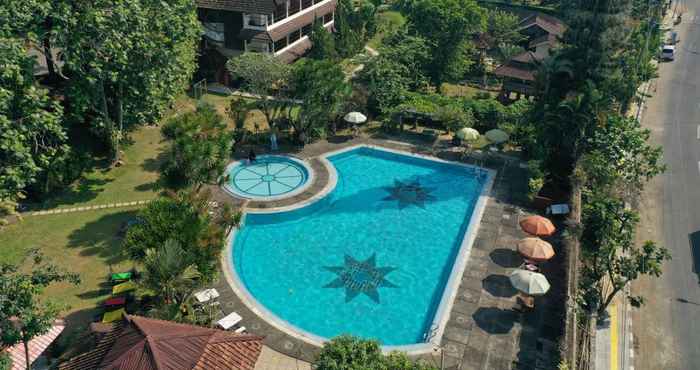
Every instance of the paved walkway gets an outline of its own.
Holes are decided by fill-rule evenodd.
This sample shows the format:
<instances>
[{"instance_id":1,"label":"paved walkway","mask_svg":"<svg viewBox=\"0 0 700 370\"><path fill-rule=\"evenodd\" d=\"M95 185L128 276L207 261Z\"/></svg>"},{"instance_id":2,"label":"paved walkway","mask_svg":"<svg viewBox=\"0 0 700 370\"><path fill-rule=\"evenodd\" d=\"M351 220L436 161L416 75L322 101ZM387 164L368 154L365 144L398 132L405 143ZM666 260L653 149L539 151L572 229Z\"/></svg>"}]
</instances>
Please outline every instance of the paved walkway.
<instances>
[{"instance_id":1,"label":"paved walkway","mask_svg":"<svg viewBox=\"0 0 700 370\"><path fill-rule=\"evenodd\" d=\"M21 215L25 216L35 216L48 215L69 213L94 210L113 208L132 207L137 206L141 206L151 201L149 200L140 200L138 201L124 202L104 204L100 205L93 205L69 208L62 208L47 210L26 212Z\"/></svg>"},{"instance_id":2,"label":"paved walkway","mask_svg":"<svg viewBox=\"0 0 700 370\"><path fill-rule=\"evenodd\" d=\"M311 363L296 359L276 351L267 346L263 346L262 351L255 366L254 370L311 370Z\"/></svg>"},{"instance_id":3,"label":"paved walkway","mask_svg":"<svg viewBox=\"0 0 700 370\"><path fill-rule=\"evenodd\" d=\"M518 227L518 220L528 212L521 207L526 189L524 170L515 159L508 163L496 158L483 164L499 171L468 261L442 340L445 360L444 368L455 370L478 369L550 369L557 352L557 339L561 332L563 309L563 272L560 268L563 256L558 256L542 269L553 285L549 295L538 299L536 309L523 315L512 310L516 293L509 283L508 274L522 262L514 249L515 242L526 235ZM276 351L295 358L313 362L320 348L287 335L269 324L246 307L223 278L215 286L221 294L220 301L225 312L237 311L243 318L244 324L252 333L265 336L265 344ZM415 145L394 141L365 138L356 138L340 143L319 142L294 151L295 156L312 160L320 154L352 145L364 143L437 156L449 160L456 160L457 154L440 145ZM429 355L418 359L439 366L439 355ZM229 202L240 203L227 195ZM315 187L324 185L320 182Z\"/></svg>"}]
</instances>

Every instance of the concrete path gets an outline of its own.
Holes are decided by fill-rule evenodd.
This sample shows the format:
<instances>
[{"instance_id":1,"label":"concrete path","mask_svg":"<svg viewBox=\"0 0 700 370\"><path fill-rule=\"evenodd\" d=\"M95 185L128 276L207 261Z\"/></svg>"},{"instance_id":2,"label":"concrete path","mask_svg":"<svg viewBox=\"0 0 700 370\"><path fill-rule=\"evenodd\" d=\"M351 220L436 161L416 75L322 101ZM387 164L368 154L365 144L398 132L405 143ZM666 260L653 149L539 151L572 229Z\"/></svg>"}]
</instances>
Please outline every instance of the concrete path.
<instances>
[{"instance_id":1,"label":"concrete path","mask_svg":"<svg viewBox=\"0 0 700 370\"><path fill-rule=\"evenodd\" d=\"M300 360L291 357L276 351L267 346L263 346L262 351L254 369L255 370L311 370L311 364L307 362Z\"/></svg>"},{"instance_id":2,"label":"concrete path","mask_svg":"<svg viewBox=\"0 0 700 370\"><path fill-rule=\"evenodd\" d=\"M144 205L151 200L140 200L138 201L124 202L85 206L69 208L63 208L47 210L26 212L21 215L26 216L36 216L49 215L71 213L75 212L114 208L131 207Z\"/></svg>"}]
</instances>

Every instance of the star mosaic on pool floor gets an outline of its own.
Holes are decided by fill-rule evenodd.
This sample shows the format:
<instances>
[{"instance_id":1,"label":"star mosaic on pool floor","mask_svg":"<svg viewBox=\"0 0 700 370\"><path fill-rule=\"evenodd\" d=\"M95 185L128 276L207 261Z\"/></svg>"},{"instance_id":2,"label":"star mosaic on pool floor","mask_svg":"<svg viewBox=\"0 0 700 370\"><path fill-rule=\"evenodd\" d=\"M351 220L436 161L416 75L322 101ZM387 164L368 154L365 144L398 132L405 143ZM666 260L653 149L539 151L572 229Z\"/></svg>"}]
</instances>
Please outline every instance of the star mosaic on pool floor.
<instances>
[{"instance_id":1,"label":"star mosaic on pool floor","mask_svg":"<svg viewBox=\"0 0 700 370\"><path fill-rule=\"evenodd\" d=\"M324 288L345 288L345 303L349 302L361 293L366 295L376 303L380 303L378 288L381 287L396 288L399 287L385 279L385 276L396 269L395 267L376 267L376 253L364 261L359 261L348 255L344 256L344 265L340 266L324 266L325 269L338 275L336 279L324 286Z\"/></svg>"},{"instance_id":2,"label":"star mosaic on pool floor","mask_svg":"<svg viewBox=\"0 0 700 370\"><path fill-rule=\"evenodd\" d=\"M425 187L421 185L418 179L415 179L409 182L403 182L399 180L394 180L394 186L383 188L390 193L389 195L381 200L388 201L398 201L399 210L410 206L417 206L421 208L425 208L425 203L436 200L436 197L430 194L435 188Z\"/></svg>"}]
</instances>

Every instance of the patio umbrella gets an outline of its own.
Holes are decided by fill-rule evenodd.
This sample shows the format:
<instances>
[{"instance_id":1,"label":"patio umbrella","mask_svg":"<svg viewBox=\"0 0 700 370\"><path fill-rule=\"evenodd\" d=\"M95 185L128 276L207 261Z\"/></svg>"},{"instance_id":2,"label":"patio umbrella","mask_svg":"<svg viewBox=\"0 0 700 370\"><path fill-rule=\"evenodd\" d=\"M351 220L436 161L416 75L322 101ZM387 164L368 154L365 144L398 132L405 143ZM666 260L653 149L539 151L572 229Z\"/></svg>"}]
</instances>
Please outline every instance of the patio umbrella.
<instances>
[{"instance_id":1,"label":"patio umbrella","mask_svg":"<svg viewBox=\"0 0 700 370\"><path fill-rule=\"evenodd\" d=\"M493 143L499 144L504 142L508 140L509 139L509 135L504 131L499 129L494 129L487 131L485 134L486 138Z\"/></svg>"},{"instance_id":2,"label":"patio umbrella","mask_svg":"<svg viewBox=\"0 0 700 370\"><path fill-rule=\"evenodd\" d=\"M350 123L355 124L360 124L366 122L367 118L366 116L359 112L350 112L344 116L344 120Z\"/></svg>"},{"instance_id":3,"label":"patio umbrella","mask_svg":"<svg viewBox=\"0 0 700 370\"><path fill-rule=\"evenodd\" d=\"M480 135L478 131L472 128L463 128L457 131L456 135L459 139L467 141L473 141L478 139Z\"/></svg>"},{"instance_id":4,"label":"patio umbrella","mask_svg":"<svg viewBox=\"0 0 700 370\"><path fill-rule=\"evenodd\" d=\"M523 231L527 232L529 234L537 236L549 236L553 234L556 230L556 229L550 220L538 215L530 216L523 219L519 223Z\"/></svg>"},{"instance_id":5,"label":"patio umbrella","mask_svg":"<svg viewBox=\"0 0 700 370\"><path fill-rule=\"evenodd\" d=\"M552 258L555 254L551 244L539 238L530 237L520 240L517 244L518 252L528 259L537 262L542 262Z\"/></svg>"},{"instance_id":6,"label":"patio umbrella","mask_svg":"<svg viewBox=\"0 0 700 370\"><path fill-rule=\"evenodd\" d=\"M509 279L514 288L523 293L532 296L536 296L545 294L550 289L550 285L545 276L539 273L521 269L517 269L512 272Z\"/></svg>"}]
</instances>

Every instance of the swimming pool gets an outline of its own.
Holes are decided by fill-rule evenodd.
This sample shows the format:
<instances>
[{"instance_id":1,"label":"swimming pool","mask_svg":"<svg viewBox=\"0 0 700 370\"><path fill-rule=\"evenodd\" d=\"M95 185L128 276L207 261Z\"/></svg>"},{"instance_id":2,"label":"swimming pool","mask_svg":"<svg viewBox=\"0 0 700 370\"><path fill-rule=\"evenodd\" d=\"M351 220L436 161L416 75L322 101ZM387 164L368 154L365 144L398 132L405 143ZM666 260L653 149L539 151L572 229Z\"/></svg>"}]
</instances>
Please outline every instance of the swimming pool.
<instances>
[{"instance_id":1,"label":"swimming pool","mask_svg":"<svg viewBox=\"0 0 700 370\"><path fill-rule=\"evenodd\" d=\"M276 213L249 213L232 240L231 263L235 288L241 289L256 311L292 332L312 341L318 341L345 333L377 339L385 346L409 346L425 342L427 333L441 333L463 271L493 174L489 171L375 148L360 147L327 156L328 160L337 173L337 185L327 196L302 208Z\"/></svg>"},{"instance_id":2,"label":"swimming pool","mask_svg":"<svg viewBox=\"0 0 700 370\"><path fill-rule=\"evenodd\" d=\"M293 196L304 190L310 184L311 170L304 162L288 156L266 155L258 157L256 161L252 163L245 161L233 162L227 169L228 180L224 186L228 191L240 197L257 200L270 200Z\"/></svg>"}]
</instances>

